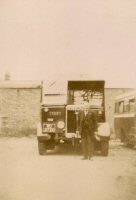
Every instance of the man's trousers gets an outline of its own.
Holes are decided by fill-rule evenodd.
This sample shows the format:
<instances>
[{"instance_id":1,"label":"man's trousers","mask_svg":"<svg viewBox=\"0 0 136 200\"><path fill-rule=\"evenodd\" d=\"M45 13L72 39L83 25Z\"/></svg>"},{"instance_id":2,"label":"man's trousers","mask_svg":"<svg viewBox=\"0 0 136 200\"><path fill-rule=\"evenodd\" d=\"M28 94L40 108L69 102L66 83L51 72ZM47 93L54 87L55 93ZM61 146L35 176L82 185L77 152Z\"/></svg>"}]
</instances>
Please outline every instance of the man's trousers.
<instances>
[{"instance_id":1,"label":"man's trousers","mask_svg":"<svg viewBox=\"0 0 136 200\"><path fill-rule=\"evenodd\" d=\"M94 147L93 140L93 136L92 136L88 134L86 136L85 134L82 138L82 146L83 154L84 158L91 158L93 155Z\"/></svg>"}]
</instances>

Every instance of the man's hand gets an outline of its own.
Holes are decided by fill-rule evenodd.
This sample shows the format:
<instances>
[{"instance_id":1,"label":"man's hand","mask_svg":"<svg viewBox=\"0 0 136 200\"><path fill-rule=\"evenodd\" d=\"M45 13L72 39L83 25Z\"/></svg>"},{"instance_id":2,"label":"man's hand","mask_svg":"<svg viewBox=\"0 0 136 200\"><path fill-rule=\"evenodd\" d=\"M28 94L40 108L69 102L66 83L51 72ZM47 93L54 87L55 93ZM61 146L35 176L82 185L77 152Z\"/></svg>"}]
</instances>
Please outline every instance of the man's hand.
<instances>
[{"instance_id":1,"label":"man's hand","mask_svg":"<svg viewBox=\"0 0 136 200\"><path fill-rule=\"evenodd\" d=\"M98 136L98 132L96 131L95 130L94 135L97 141L100 141L100 137Z\"/></svg>"},{"instance_id":2,"label":"man's hand","mask_svg":"<svg viewBox=\"0 0 136 200\"><path fill-rule=\"evenodd\" d=\"M98 135L98 131L95 131L94 134L96 137Z\"/></svg>"}]
</instances>

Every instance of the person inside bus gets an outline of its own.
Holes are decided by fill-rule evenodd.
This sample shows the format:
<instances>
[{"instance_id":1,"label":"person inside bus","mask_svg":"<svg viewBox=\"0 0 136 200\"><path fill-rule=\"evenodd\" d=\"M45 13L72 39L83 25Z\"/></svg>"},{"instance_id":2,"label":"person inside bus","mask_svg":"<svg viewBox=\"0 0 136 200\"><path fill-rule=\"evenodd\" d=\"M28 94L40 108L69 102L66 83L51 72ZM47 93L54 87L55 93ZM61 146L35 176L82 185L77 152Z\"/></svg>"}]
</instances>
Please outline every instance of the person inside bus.
<instances>
[{"instance_id":1,"label":"person inside bus","mask_svg":"<svg viewBox=\"0 0 136 200\"><path fill-rule=\"evenodd\" d=\"M90 159L88 160L92 160L94 147L93 141L94 139L94 134L97 130L97 122L95 113L90 110L89 111L89 106L85 106L85 108L83 112L81 112L80 119L80 130L82 145L83 156L83 160Z\"/></svg>"}]
</instances>

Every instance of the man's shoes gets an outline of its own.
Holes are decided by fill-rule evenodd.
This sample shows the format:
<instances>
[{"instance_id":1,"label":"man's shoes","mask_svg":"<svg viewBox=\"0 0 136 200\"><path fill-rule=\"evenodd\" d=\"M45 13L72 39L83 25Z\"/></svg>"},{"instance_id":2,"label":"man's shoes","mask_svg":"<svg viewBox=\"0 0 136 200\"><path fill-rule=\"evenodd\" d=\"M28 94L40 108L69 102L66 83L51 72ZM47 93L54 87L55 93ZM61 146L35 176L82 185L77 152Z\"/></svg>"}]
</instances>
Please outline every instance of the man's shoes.
<instances>
[{"instance_id":1,"label":"man's shoes","mask_svg":"<svg viewBox=\"0 0 136 200\"><path fill-rule=\"evenodd\" d=\"M82 160L87 160L87 157L83 157Z\"/></svg>"},{"instance_id":2,"label":"man's shoes","mask_svg":"<svg viewBox=\"0 0 136 200\"><path fill-rule=\"evenodd\" d=\"M93 158L92 157L88 157L88 160L93 161Z\"/></svg>"}]
</instances>

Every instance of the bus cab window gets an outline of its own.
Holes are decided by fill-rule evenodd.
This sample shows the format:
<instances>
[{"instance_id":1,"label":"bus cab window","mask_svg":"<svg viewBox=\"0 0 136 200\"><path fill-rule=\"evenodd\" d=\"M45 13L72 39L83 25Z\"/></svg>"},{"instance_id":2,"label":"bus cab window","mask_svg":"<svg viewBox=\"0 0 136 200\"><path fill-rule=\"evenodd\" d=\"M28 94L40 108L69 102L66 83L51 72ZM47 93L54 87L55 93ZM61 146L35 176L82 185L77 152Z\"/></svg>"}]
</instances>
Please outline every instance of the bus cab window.
<instances>
[{"instance_id":1,"label":"bus cab window","mask_svg":"<svg viewBox=\"0 0 136 200\"><path fill-rule=\"evenodd\" d=\"M119 103L117 103L119 102L115 103L115 113L118 113L119 111Z\"/></svg>"},{"instance_id":2,"label":"bus cab window","mask_svg":"<svg viewBox=\"0 0 136 200\"><path fill-rule=\"evenodd\" d=\"M129 112L134 112L135 110L135 99L130 99L129 102Z\"/></svg>"},{"instance_id":3,"label":"bus cab window","mask_svg":"<svg viewBox=\"0 0 136 200\"><path fill-rule=\"evenodd\" d=\"M129 112L129 101L127 100L125 101L124 102L124 112Z\"/></svg>"},{"instance_id":4,"label":"bus cab window","mask_svg":"<svg viewBox=\"0 0 136 200\"><path fill-rule=\"evenodd\" d=\"M124 109L124 102L122 101L120 102L119 103L119 113L123 113Z\"/></svg>"}]
</instances>

